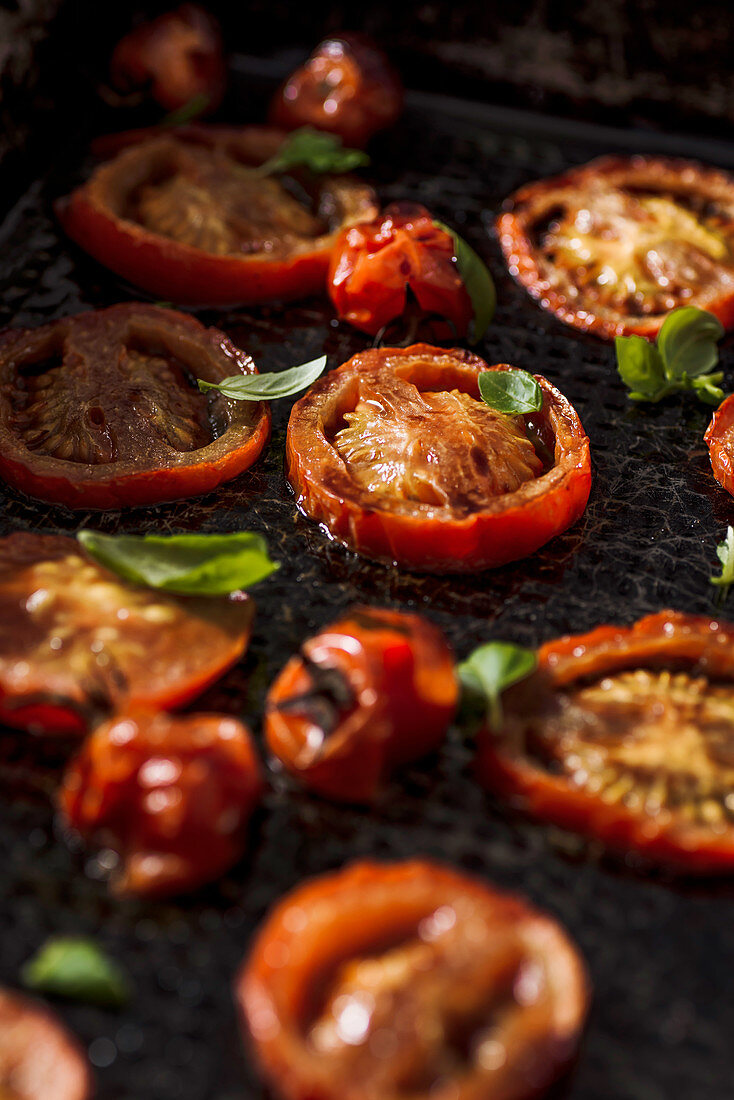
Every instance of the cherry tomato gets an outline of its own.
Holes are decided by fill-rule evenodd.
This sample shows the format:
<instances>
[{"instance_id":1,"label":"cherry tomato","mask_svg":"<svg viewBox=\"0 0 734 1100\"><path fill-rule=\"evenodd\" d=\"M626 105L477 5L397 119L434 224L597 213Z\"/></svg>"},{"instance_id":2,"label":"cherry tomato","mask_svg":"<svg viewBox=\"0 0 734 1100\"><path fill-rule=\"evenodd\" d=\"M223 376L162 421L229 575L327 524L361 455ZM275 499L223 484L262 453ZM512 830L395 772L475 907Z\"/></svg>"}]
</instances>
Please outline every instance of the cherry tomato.
<instances>
[{"instance_id":1,"label":"cherry tomato","mask_svg":"<svg viewBox=\"0 0 734 1100\"><path fill-rule=\"evenodd\" d=\"M85 509L153 503L206 493L250 467L262 451L270 432L270 413L266 403L238 402L198 392L197 376L216 383L236 373L257 373L253 361L216 329L206 329L191 316L149 305L127 304L69 317L32 330L7 330L0 338L0 475L14 487L40 499Z\"/></svg>"},{"instance_id":2,"label":"cherry tomato","mask_svg":"<svg viewBox=\"0 0 734 1100\"><path fill-rule=\"evenodd\" d=\"M268 693L265 729L268 747L307 787L336 800L363 802L372 800L387 772L439 748L456 706L457 690L452 654L439 630L417 615L358 607L305 643L280 674Z\"/></svg>"},{"instance_id":3,"label":"cherry tomato","mask_svg":"<svg viewBox=\"0 0 734 1100\"><path fill-rule=\"evenodd\" d=\"M23 533L0 538L0 722L36 732L82 734L101 718L124 706L168 707L183 704L204 690L241 656L248 643L254 611L252 600L215 597L181 597L132 585L95 563L73 538Z\"/></svg>"},{"instance_id":4,"label":"cherry tomato","mask_svg":"<svg viewBox=\"0 0 734 1100\"><path fill-rule=\"evenodd\" d=\"M485 730L480 742L479 771L488 787L535 816L600 840L621 853L640 853L651 861L696 874L734 870L734 756L734 625L667 611L644 618L631 628L604 626L588 634L561 638L540 647L538 672L504 694L502 729Z\"/></svg>"},{"instance_id":5,"label":"cherry tomato","mask_svg":"<svg viewBox=\"0 0 734 1100\"><path fill-rule=\"evenodd\" d=\"M384 54L369 38L356 34L344 33L328 37L320 43L305 64L293 73L279 90L271 104L270 119L273 125L289 130L310 126L339 135L347 146L362 146L377 132L394 124L402 111L403 93L401 81Z\"/></svg>"},{"instance_id":6,"label":"cherry tomato","mask_svg":"<svg viewBox=\"0 0 734 1100\"><path fill-rule=\"evenodd\" d=\"M336 242L329 267L328 291L338 315L360 330L374 336L406 311L409 291L424 314L448 319L456 337L466 336L473 313L473 304L456 267L453 240L447 232L436 225L428 211L422 206L402 203L389 206L383 215L370 222L345 228Z\"/></svg>"},{"instance_id":7,"label":"cherry tomato","mask_svg":"<svg viewBox=\"0 0 734 1100\"><path fill-rule=\"evenodd\" d=\"M425 861L386 865L363 862L298 887L270 914L238 979L237 992L245 1020L267 1079L285 1100L498 1100L522 1100L539 1095L562 1072L574 1055L586 1012L588 996L584 965L575 947L557 923L522 902L463 874Z\"/></svg>"},{"instance_id":8,"label":"cherry tomato","mask_svg":"<svg viewBox=\"0 0 734 1100\"><path fill-rule=\"evenodd\" d=\"M302 512L326 526L332 537L360 553L426 572L469 572L496 566L528 555L576 521L583 512L590 492L591 472L588 441L575 410L547 380L536 376L543 393L543 410L525 417L507 417L479 401L478 379L480 372L509 369L504 365L490 367L468 351L420 345L364 351L317 381L293 407L287 433L286 454L288 477Z\"/></svg>"},{"instance_id":9,"label":"cherry tomato","mask_svg":"<svg viewBox=\"0 0 734 1100\"><path fill-rule=\"evenodd\" d=\"M16 993L0 989L0 1095L8 1100L88 1100L93 1091L91 1074L86 1060L77 1042L51 1012L41 1005Z\"/></svg>"},{"instance_id":10,"label":"cherry tomato","mask_svg":"<svg viewBox=\"0 0 734 1100\"><path fill-rule=\"evenodd\" d=\"M526 185L513 195L498 222L499 238L511 272L544 307L568 324L608 339L627 333L655 337L669 311L688 304L714 313L727 328L734 324L734 176L690 161L637 156L602 158L557 177Z\"/></svg>"},{"instance_id":11,"label":"cherry tomato","mask_svg":"<svg viewBox=\"0 0 734 1100\"><path fill-rule=\"evenodd\" d=\"M152 294L175 302L218 305L292 299L323 292L332 248L341 227L376 216L377 210L372 189L351 176L313 176L294 170L293 176L265 177L251 171L277 152L286 136L282 132L258 127L237 128L190 126L180 131L154 135L123 150L96 169L88 181L57 205L57 213L68 235L101 263Z\"/></svg>"},{"instance_id":12,"label":"cherry tomato","mask_svg":"<svg viewBox=\"0 0 734 1100\"><path fill-rule=\"evenodd\" d=\"M176 718L160 713L131 712L120 714L96 729L87 739L65 773L58 801L65 821L85 837L98 840L120 855L121 864L112 882L116 893L143 896L160 896L190 891L221 876L245 851L245 827L261 795L262 785L256 756L247 727L233 718L210 714L191 714Z\"/></svg>"},{"instance_id":13,"label":"cherry tomato","mask_svg":"<svg viewBox=\"0 0 734 1100\"><path fill-rule=\"evenodd\" d=\"M715 412L703 440L708 444L711 464L715 478L730 494L734 496L734 395L729 395Z\"/></svg>"}]
</instances>

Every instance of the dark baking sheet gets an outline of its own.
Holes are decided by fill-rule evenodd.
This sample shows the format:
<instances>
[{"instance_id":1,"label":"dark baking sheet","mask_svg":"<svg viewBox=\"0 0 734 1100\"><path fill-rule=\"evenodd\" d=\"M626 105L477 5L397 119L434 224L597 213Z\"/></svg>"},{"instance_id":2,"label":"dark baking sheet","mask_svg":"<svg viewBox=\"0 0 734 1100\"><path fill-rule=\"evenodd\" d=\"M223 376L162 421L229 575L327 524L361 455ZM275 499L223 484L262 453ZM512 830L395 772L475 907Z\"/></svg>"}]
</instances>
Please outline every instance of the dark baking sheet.
<instances>
[{"instance_id":1,"label":"dark baking sheet","mask_svg":"<svg viewBox=\"0 0 734 1100\"><path fill-rule=\"evenodd\" d=\"M44 744L8 731L0 735L0 945L0 982L13 985L26 958L52 933L94 935L128 967L138 990L128 1009L116 1014L82 1006L59 1006L97 1065L98 1095L105 1100L261 1100L266 1095L240 1043L229 986L254 930L273 901L305 877L359 857L400 858L426 854L525 894L568 926L588 959L596 995L577 1070L557 1093L568 1100L722 1100L734 1090L734 998L732 994L734 899L727 883L674 883L614 863L553 830L511 817L479 788L471 773L471 748L454 729L441 755L405 773L370 812L338 807L297 792L276 774L251 833L250 854L218 884L185 899L163 904L110 901L97 859L69 849L55 833L49 800L68 746ZM8 491L2 499L2 533L20 529L72 532L84 524L112 531L262 529L283 568L254 592L259 612L248 658L196 704L246 715L257 735L266 686L301 639L357 600L422 611L445 629L460 657L484 639L504 638L528 645L607 621L628 622L663 607L713 614L715 546L734 514L733 502L713 481L701 439L709 414L696 404L677 401L641 410L629 404L615 373L612 348L568 329L537 308L506 274L491 226L502 199L520 183L617 148L639 149L643 138L421 95L412 98L404 124L376 148L374 174L383 199L414 198L457 227L488 260L498 283L499 311L480 349L489 362L505 361L546 374L576 404L591 439L596 480L583 521L529 561L471 578L423 578L365 562L343 551L297 514L281 471L289 400L275 405L273 443L254 469L209 497L150 509L87 515L51 509ZM134 298L135 293L63 240L49 205L77 177L87 136L82 120L62 154L24 193L0 230L0 322L33 326L66 313ZM325 349L332 367L365 345L362 337L338 325L321 301L291 307L200 314L223 328L267 371L311 359ZM650 148L676 153L677 141L650 135ZM729 385L734 383L731 338L722 352ZM732 163L734 148L719 146L707 158ZM242 101L247 103L247 63L239 66ZM704 158L709 147L690 139Z\"/></svg>"}]
</instances>

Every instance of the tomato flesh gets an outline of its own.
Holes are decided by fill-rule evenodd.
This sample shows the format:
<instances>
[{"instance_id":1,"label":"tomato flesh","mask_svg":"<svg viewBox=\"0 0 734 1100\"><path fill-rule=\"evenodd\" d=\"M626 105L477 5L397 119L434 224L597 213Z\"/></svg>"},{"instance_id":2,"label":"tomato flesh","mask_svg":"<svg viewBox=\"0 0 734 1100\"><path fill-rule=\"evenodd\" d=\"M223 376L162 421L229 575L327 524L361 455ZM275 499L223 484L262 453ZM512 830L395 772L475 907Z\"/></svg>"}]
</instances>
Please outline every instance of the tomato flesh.
<instances>
[{"instance_id":1,"label":"tomato flesh","mask_svg":"<svg viewBox=\"0 0 734 1100\"><path fill-rule=\"evenodd\" d=\"M734 495L734 395L729 395L715 412L703 439L708 445L711 464L715 479L732 495Z\"/></svg>"},{"instance_id":2,"label":"tomato flesh","mask_svg":"<svg viewBox=\"0 0 734 1100\"><path fill-rule=\"evenodd\" d=\"M45 1007L8 990L0 990L0 1095L6 1100L87 1100L92 1094L92 1082L90 1070L80 1047L59 1021Z\"/></svg>"}]
</instances>

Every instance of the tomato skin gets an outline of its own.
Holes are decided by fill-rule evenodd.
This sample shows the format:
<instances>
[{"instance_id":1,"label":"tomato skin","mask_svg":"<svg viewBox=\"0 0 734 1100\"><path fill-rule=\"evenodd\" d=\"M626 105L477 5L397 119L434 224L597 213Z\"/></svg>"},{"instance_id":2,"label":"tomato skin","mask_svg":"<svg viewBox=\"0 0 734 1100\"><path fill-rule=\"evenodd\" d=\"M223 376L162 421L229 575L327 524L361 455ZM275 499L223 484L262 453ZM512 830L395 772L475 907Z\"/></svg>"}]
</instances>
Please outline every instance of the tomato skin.
<instances>
[{"instance_id":1,"label":"tomato skin","mask_svg":"<svg viewBox=\"0 0 734 1100\"><path fill-rule=\"evenodd\" d=\"M711 464L714 476L727 492L734 496L734 395L728 395L714 413L703 439L708 444Z\"/></svg>"},{"instance_id":2,"label":"tomato skin","mask_svg":"<svg viewBox=\"0 0 734 1100\"><path fill-rule=\"evenodd\" d=\"M453 242L449 234L435 225L429 212L421 205L396 203L387 207L383 215L373 221L344 229L335 245L329 268L328 283L329 296L339 316L361 331L374 335L405 312L409 288L423 311L446 318L453 327L455 336L465 336L473 314L472 302L456 267Z\"/></svg>"},{"instance_id":3,"label":"tomato skin","mask_svg":"<svg viewBox=\"0 0 734 1100\"><path fill-rule=\"evenodd\" d=\"M507 365L487 366L484 361L462 349L445 350L420 343L406 348L374 349L359 354L318 381L292 408L286 443L286 470L300 509L309 517L325 524L333 538L361 554L422 572L449 573L472 572L494 567L525 557L573 524L583 514L592 485L589 442L575 410L555 387L540 375L535 376L544 393L544 407L537 420L548 431L555 454L554 467L518 491L497 497L492 507L463 516L391 511L377 505L370 495L356 489L327 435L329 418L340 417L349 404L357 377L378 377L382 369L394 369L410 381L419 381L424 388L457 389L479 398L478 377L483 370L507 370Z\"/></svg>"},{"instance_id":4,"label":"tomato skin","mask_svg":"<svg viewBox=\"0 0 734 1100\"><path fill-rule=\"evenodd\" d=\"M0 989L0 1092L11 1100L87 1100L93 1095L93 1082L89 1065L78 1042L47 1007L40 1003L5 989Z\"/></svg>"},{"instance_id":5,"label":"tomato skin","mask_svg":"<svg viewBox=\"0 0 734 1100\"><path fill-rule=\"evenodd\" d=\"M286 130L309 126L338 135L348 147L362 147L377 132L393 125L402 111L403 93L400 79L382 51L366 36L349 33L329 36L318 45L307 62L287 79L274 98L270 110L270 120L273 125Z\"/></svg>"},{"instance_id":6,"label":"tomato skin","mask_svg":"<svg viewBox=\"0 0 734 1100\"><path fill-rule=\"evenodd\" d=\"M299 653L290 660L270 688L266 706L265 733L269 749L304 785L325 796L339 801L368 802L374 798L385 775L393 768L430 753L440 746L455 710L458 691L451 652L439 630L417 615L358 607L304 643ZM305 703L293 705L293 700L301 700L311 692L333 705L335 728L324 728L323 719ZM337 675L343 683L345 700L332 701L328 687L320 692L317 670L323 670L328 678ZM320 733L325 743L315 752L311 747L312 739Z\"/></svg>"},{"instance_id":7,"label":"tomato skin","mask_svg":"<svg viewBox=\"0 0 734 1100\"><path fill-rule=\"evenodd\" d=\"M635 851L650 861L687 874L731 873L734 868L734 826L718 833L672 814L656 816L629 808L621 802L610 802L575 785L562 775L551 775L533 762L532 758L503 743L504 727L496 732L486 728L480 733L477 766L481 780L490 790L533 817L602 841L611 850L624 854ZM584 635L565 636L545 644L538 651L538 669L533 677L507 694L509 712L544 693L627 668L691 668L716 680L734 681L734 625L668 610L645 617L629 628L602 626Z\"/></svg>"}]
</instances>

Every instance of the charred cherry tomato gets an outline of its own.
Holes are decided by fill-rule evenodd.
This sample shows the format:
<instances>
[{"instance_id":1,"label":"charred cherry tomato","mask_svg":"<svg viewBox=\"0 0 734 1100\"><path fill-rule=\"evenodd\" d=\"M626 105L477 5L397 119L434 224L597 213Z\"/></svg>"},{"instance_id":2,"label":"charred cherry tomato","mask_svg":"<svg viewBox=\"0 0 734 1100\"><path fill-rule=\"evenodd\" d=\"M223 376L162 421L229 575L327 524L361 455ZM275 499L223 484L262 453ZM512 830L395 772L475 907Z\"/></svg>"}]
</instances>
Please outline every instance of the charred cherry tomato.
<instances>
[{"instance_id":1,"label":"charred cherry tomato","mask_svg":"<svg viewBox=\"0 0 734 1100\"><path fill-rule=\"evenodd\" d=\"M255 127L235 129L219 127L190 126L181 131L156 136L126 148L95 170L90 179L56 207L66 233L102 264L151 293L175 302L217 305L297 298L324 291L331 251L339 231L347 225L377 216L372 188L351 177L310 176L262 177L252 170L276 153L285 137L282 132Z\"/></svg>"},{"instance_id":2,"label":"charred cherry tomato","mask_svg":"<svg viewBox=\"0 0 734 1100\"><path fill-rule=\"evenodd\" d=\"M242 655L249 639L254 610L252 600L215 597L181 597L129 584L93 561L73 538L17 532L0 540L0 722L37 732L80 734L121 706L169 707L185 703L204 690Z\"/></svg>"},{"instance_id":3,"label":"charred cherry tomato","mask_svg":"<svg viewBox=\"0 0 734 1100\"><path fill-rule=\"evenodd\" d=\"M409 291L424 314L449 320L455 338L465 336L473 314L473 304L456 267L453 242L450 235L435 224L427 210L419 205L397 203L388 207L383 215L372 221L344 229L335 245L329 269L328 291L338 315L360 330L373 335L406 312Z\"/></svg>"},{"instance_id":4,"label":"charred cherry tomato","mask_svg":"<svg viewBox=\"0 0 734 1100\"><path fill-rule=\"evenodd\" d=\"M711 464L715 478L730 494L734 496L734 395L729 395L714 414L711 422L704 436L704 441L708 444Z\"/></svg>"},{"instance_id":5,"label":"charred cherry tomato","mask_svg":"<svg viewBox=\"0 0 734 1100\"><path fill-rule=\"evenodd\" d=\"M237 402L198 391L197 376L216 383L235 373L257 373L252 360L216 329L206 329L191 316L149 305L130 304L65 318L33 330L9 330L0 336L0 474L8 483L32 496L76 508L109 508L158 502L205 493L249 468L260 454L269 436L270 414L266 403Z\"/></svg>"},{"instance_id":6,"label":"charred cherry tomato","mask_svg":"<svg viewBox=\"0 0 734 1100\"><path fill-rule=\"evenodd\" d=\"M519 900L460 873L430 863L417 861L392 865L360 863L297 888L276 907L267 920L238 979L237 991L245 1020L267 1078L285 1100L478 1100L492 1097L515 1100L538 1096L573 1059L586 1012L588 996L584 965L574 945L556 923Z\"/></svg>"},{"instance_id":7,"label":"charred cherry tomato","mask_svg":"<svg viewBox=\"0 0 734 1100\"><path fill-rule=\"evenodd\" d=\"M92 1080L88 1065L77 1042L51 1012L41 1005L15 993L0 989L0 1096L9 1100L87 1100L92 1094Z\"/></svg>"},{"instance_id":8,"label":"charred cherry tomato","mask_svg":"<svg viewBox=\"0 0 734 1100\"><path fill-rule=\"evenodd\" d=\"M371 801L385 775L394 768L434 751L441 744L456 706L457 688L452 655L440 631L417 615L359 607L303 644L299 654L290 660L269 691L265 727L268 748L307 786L324 795L341 801Z\"/></svg>"},{"instance_id":9,"label":"charred cherry tomato","mask_svg":"<svg viewBox=\"0 0 734 1100\"><path fill-rule=\"evenodd\" d=\"M118 43L111 58L110 74L113 85L120 92L148 92L156 102L168 111L173 111L197 99L202 99L208 112L216 109L222 99L225 83L225 68L219 22L209 13L195 4L185 4L174 11L168 12L135 28Z\"/></svg>"},{"instance_id":10,"label":"charred cherry tomato","mask_svg":"<svg viewBox=\"0 0 734 1100\"><path fill-rule=\"evenodd\" d=\"M375 133L392 125L401 114L403 97L401 82L385 55L373 42L361 35L346 33L329 37L319 44L305 65L292 74L278 92L271 106L270 118L273 125L289 130L310 126L339 135L347 146L363 146Z\"/></svg>"},{"instance_id":11,"label":"charred cherry tomato","mask_svg":"<svg viewBox=\"0 0 734 1100\"><path fill-rule=\"evenodd\" d=\"M304 514L324 524L334 538L360 553L425 572L473 572L527 556L576 521L583 512L590 492L591 473L588 441L575 410L547 380L536 375L544 396L540 413L508 418L479 400L478 377L484 370L506 370L506 365L490 367L467 351L418 344L407 348L387 348L362 352L318 381L292 408L286 444L288 477Z\"/></svg>"},{"instance_id":12,"label":"charred cherry tomato","mask_svg":"<svg viewBox=\"0 0 734 1100\"><path fill-rule=\"evenodd\" d=\"M562 638L540 648L538 670L531 678L504 693L502 729L484 732L480 745L479 770L488 787L535 816L598 839L616 851L642 853L649 860L693 873L734 871L734 626L667 611L644 618L631 628L602 627L588 634Z\"/></svg>"},{"instance_id":13,"label":"charred cherry tomato","mask_svg":"<svg viewBox=\"0 0 734 1100\"><path fill-rule=\"evenodd\" d=\"M243 855L245 844L245 828L262 792L258 763L247 728L233 718L209 714L191 714L180 717L132 712L119 715L93 731L66 771L58 800L66 822L84 836L101 842L120 855L121 864L112 884L118 894L157 896L186 892L218 878Z\"/></svg>"},{"instance_id":14,"label":"charred cherry tomato","mask_svg":"<svg viewBox=\"0 0 734 1100\"><path fill-rule=\"evenodd\" d=\"M511 272L537 300L564 322L608 339L624 333L655 337L669 311L687 304L713 312L727 328L734 324L734 176L690 161L638 156L630 158L608 157L569 171L560 176L527 185L513 195L498 223L499 238Z\"/></svg>"}]
</instances>

